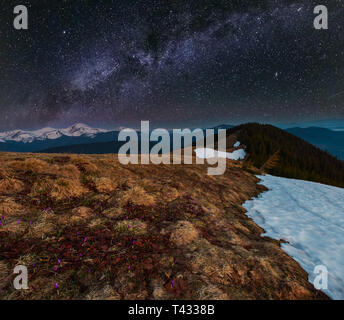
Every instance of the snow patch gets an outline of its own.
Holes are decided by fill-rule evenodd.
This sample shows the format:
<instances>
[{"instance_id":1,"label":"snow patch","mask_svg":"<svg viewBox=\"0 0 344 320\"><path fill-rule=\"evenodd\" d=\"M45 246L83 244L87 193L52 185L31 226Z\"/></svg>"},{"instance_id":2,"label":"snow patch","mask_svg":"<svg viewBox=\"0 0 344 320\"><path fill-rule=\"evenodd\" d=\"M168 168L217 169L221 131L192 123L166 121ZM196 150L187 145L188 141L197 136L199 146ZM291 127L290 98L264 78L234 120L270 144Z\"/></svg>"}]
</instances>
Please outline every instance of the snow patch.
<instances>
[{"instance_id":1,"label":"snow patch","mask_svg":"<svg viewBox=\"0 0 344 320\"><path fill-rule=\"evenodd\" d=\"M232 146L235 147L239 147L241 143L238 141Z\"/></svg>"},{"instance_id":2,"label":"snow patch","mask_svg":"<svg viewBox=\"0 0 344 320\"><path fill-rule=\"evenodd\" d=\"M233 160L240 160L244 159L246 154L244 150L242 149L236 150L232 152L228 153L228 152L217 151L211 148L196 148L195 151L197 157L205 159L218 157L223 158L227 158Z\"/></svg>"},{"instance_id":3,"label":"snow patch","mask_svg":"<svg viewBox=\"0 0 344 320\"><path fill-rule=\"evenodd\" d=\"M282 249L295 259L309 275L309 280L312 284L315 278L314 269L316 265L326 265L328 272L328 289L321 290L333 299L344 299L344 189L313 182L264 175L257 177L261 179L261 184L265 185L269 190L258 197L245 202L243 206L248 211L247 215L265 230L264 235L276 239L284 239L290 243L282 244Z\"/></svg>"}]
</instances>

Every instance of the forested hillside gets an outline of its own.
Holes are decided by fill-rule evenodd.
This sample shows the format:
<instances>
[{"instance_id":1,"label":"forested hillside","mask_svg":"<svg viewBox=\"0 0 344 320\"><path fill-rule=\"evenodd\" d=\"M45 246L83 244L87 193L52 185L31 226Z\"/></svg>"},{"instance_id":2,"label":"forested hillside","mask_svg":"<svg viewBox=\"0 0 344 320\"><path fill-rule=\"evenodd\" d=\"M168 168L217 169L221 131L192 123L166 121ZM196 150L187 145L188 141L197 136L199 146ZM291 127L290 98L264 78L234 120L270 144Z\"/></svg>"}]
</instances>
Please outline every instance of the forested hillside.
<instances>
[{"instance_id":1,"label":"forested hillside","mask_svg":"<svg viewBox=\"0 0 344 320\"><path fill-rule=\"evenodd\" d=\"M236 134L239 141L246 146L246 150L248 154L246 161L252 164L258 168L262 168L266 172L274 175L313 181L337 186L344 187L344 162L297 137L285 131L270 125L263 125L255 123L251 123L238 126L234 128L227 130L227 135Z\"/></svg>"}]
</instances>

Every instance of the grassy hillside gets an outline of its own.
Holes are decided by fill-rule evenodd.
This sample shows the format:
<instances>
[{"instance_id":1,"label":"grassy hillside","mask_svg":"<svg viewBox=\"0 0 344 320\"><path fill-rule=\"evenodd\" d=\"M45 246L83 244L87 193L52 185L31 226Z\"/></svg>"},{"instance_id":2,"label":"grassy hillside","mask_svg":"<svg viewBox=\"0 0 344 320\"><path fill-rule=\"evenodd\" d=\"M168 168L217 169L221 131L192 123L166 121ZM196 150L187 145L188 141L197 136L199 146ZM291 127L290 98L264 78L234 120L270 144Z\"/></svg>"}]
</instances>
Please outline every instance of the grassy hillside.
<instances>
[{"instance_id":1,"label":"grassy hillside","mask_svg":"<svg viewBox=\"0 0 344 320\"><path fill-rule=\"evenodd\" d=\"M327 299L324 294L316 290L308 280L307 273L289 256L281 249L278 241L261 236L263 230L247 217L241 204L266 189L257 183L258 179L242 169L240 163L228 161L226 174L217 177L207 176L207 165L121 165L114 155L69 155L0 153L0 300L7 299ZM18 264L27 265L29 274L29 290L15 290L13 286L13 269Z\"/></svg>"},{"instance_id":2,"label":"grassy hillside","mask_svg":"<svg viewBox=\"0 0 344 320\"><path fill-rule=\"evenodd\" d=\"M240 142L245 145L248 153L247 161L258 168L262 168L266 172L279 176L308 180L337 186L344 187L344 162L301 139L285 131L270 125L264 125L253 123L238 126L227 131L227 136L235 135Z\"/></svg>"}]
</instances>

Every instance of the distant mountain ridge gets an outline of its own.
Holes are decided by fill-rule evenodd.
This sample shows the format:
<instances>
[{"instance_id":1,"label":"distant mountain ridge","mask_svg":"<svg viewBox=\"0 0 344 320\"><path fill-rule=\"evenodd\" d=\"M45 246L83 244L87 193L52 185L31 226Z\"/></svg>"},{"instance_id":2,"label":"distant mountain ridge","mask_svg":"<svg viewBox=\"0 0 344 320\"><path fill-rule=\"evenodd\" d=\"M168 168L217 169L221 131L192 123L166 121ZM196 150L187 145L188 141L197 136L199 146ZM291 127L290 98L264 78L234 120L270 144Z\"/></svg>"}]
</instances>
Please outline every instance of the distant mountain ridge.
<instances>
[{"instance_id":1,"label":"distant mountain ridge","mask_svg":"<svg viewBox=\"0 0 344 320\"><path fill-rule=\"evenodd\" d=\"M44 128L39 130L30 131L18 130L14 130L0 133L0 151L17 152L32 152L55 153L79 153L94 154L117 153L120 147L125 142L118 142L118 137L119 131L114 131L103 129L92 128L87 125L78 123L65 129ZM213 128L216 133L218 129L228 129L234 126L222 124ZM138 134L140 138L139 130Z\"/></svg>"},{"instance_id":2,"label":"distant mountain ridge","mask_svg":"<svg viewBox=\"0 0 344 320\"><path fill-rule=\"evenodd\" d=\"M79 123L75 124L63 129L58 129L47 127L37 130L30 131L20 130L14 130L10 131L0 132L0 142L12 141L16 142L31 143L37 140L47 140L45 139L53 140L57 139L63 136L74 137L86 136L93 138L96 134L109 132L112 130L93 128L85 124Z\"/></svg>"},{"instance_id":3,"label":"distant mountain ridge","mask_svg":"<svg viewBox=\"0 0 344 320\"><path fill-rule=\"evenodd\" d=\"M22 130L13 130L4 132L0 132L0 151L17 152L71 153L87 153L92 154L117 153L123 142L118 142L118 138L119 130L112 130L93 128L85 124L78 123L63 129L57 129L48 127L37 130L28 131ZM311 127L307 128L296 127L283 130L292 134L337 157L344 161L344 131L336 131L319 127ZM221 124L212 128L215 132L219 129L231 130L234 126L225 124ZM137 135L141 136L139 130Z\"/></svg>"},{"instance_id":4,"label":"distant mountain ridge","mask_svg":"<svg viewBox=\"0 0 344 320\"><path fill-rule=\"evenodd\" d=\"M305 128L295 127L284 130L304 140L325 151L326 151L344 161L344 131L334 130L318 127L313 127Z\"/></svg>"},{"instance_id":5,"label":"distant mountain ridge","mask_svg":"<svg viewBox=\"0 0 344 320\"><path fill-rule=\"evenodd\" d=\"M49 127L31 131L17 130L8 131L0 133L0 151L19 152L36 152L51 148L63 147L82 144L112 142L116 141L118 135L118 131L113 131L104 129L94 128L84 124L78 123L63 129L57 129Z\"/></svg>"}]
</instances>

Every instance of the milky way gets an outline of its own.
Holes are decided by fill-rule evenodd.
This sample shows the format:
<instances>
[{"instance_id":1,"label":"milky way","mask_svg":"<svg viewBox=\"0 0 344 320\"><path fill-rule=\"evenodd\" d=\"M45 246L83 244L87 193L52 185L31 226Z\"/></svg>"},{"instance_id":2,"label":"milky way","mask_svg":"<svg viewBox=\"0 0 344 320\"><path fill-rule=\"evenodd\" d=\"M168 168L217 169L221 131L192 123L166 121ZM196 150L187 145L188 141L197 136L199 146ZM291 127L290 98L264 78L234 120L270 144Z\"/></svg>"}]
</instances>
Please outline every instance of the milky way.
<instances>
[{"instance_id":1,"label":"milky way","mask_svg":"<svg viewBox=\"0 0 344 320\"><path fill-rule=\"evenodd\" d=\"M86 1L71 0L51 1L20 1L29 9L29 29L20 31L13 28L13 9L18 1L2 0L0 15L0 130L19 128L36 128L48 125L63 126L80 121L102 127L139 126L139 120L151 120L153 126L180 127L251 121L276 123L334 118L344 118L344 41L344 9L341 1L320 1L329 9L329 30L315 30L313 26L315 2L309 1L278 0L257 1L202 0L158 1L149 0L135 1L110 0Z\"/></svg>"}]
</instances>

